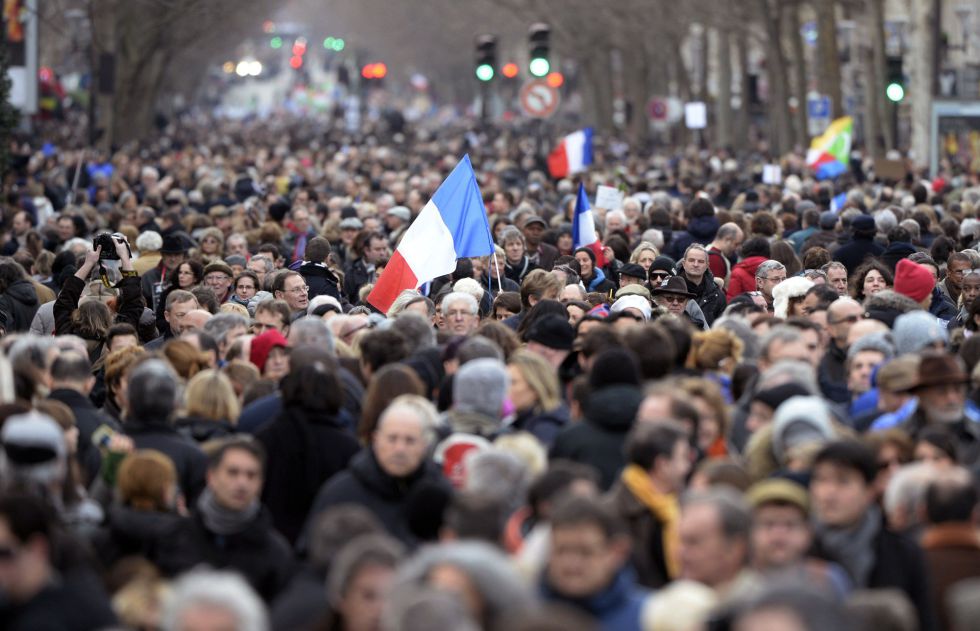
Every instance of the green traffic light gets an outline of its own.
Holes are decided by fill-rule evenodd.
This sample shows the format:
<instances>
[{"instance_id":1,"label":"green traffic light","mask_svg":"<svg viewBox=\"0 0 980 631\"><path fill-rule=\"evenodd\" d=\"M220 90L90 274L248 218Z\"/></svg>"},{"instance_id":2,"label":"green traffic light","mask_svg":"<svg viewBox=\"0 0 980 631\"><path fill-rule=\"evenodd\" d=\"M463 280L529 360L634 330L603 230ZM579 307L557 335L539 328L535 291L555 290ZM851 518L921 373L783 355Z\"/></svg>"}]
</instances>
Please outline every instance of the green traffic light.
<instances>
[{"instance_id":1,"label":"green traffic light","mask_svg":"<svg viewBox=\"0 0 980 631\"><path fill-rule=\"evenodd\" d=\"M326 49L333 49L335 44L335 39L332 37L328 37L324 39L323 43L323 47Z\"/></svg>"},{"instance_id":2,"label":"green traffic light","mask_svg":"<svg viewBox=\"0 0 980 631\"><path fill-rule=\"evenodd\" d=\"M901 84L893 82L886 87L886 96L891 102L898 103L904 99L905 91Z\"/></svg>"},{"instance_id":3,"label":"green traffic light","mask_svg":"<svg viewBox=\"0 0 980 631\"><path fill-rule=\"evenodd\" d=\"M345 43L344 39L340 38L336 38L333 45L333 49L338 52L342 51L345 47Z\"/></svg>"},{"instance_id":4,"label":"green traffic light","mask_svg":"<svg viewBox=\"0 0 980 631\"><path fill-rule=\"evenodd\" d=\"M476 74L477 78L481 81L489 81L493 79L494 75L494 68L489 64L480 64L476 69Z\"/></svg>"},{"instance_id":5,"label":"green traffic light","mask_svg":"<svg viewBox=\"0 0 980 631\"><path fill-rule=\"evenodd\" d=\"M283 39L279 36L274 36L270 41L270 47L274 49L280 49L283 44Z\"/></svg>"},{"instance_id":6,"label":"green traffic light","mask_svg":"<svg viewBox=\"0 0 980 631\"><path fill-rule=\"evenodd\" d=\"M532 75L536 77L545 77L550 71L550 64L547 59L538 57L531 60L529 66L529 70Z\"/></svg>"}]
</instances>

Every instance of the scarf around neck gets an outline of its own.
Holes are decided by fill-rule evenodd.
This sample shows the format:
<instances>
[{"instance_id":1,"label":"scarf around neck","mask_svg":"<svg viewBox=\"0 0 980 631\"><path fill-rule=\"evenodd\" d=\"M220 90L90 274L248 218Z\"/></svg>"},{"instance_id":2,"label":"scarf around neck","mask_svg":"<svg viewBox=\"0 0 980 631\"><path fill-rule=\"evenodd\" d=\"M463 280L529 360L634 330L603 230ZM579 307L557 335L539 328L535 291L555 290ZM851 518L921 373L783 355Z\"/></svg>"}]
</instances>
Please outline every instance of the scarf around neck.
<instances>
[{"instance_id":1,"label":"scarf around neck","mask_svg":"<svg viewBox=\"0 0 980 631\"><path fill-rule=\"evenodd\" d=\"M836 528L818 524L816 530L817 537L825 549L832 555L833 559L842 565L852 577L856 588L866 587L876 560L874 545L874 541L881 528L881 515L877 506L871 506L857 525L849 528Z\"/></svg>"},{"instance_id":2,"label":"scarf around neck","mask_svg":"<svg viewBox=\"0 0 980 631\"><path fill-rule=\"evenodd\" d=\"M236 534L244 531L250 522L256 518L260 508L260 503L256 499L243 511L231 510L220 505L210 489L205 488L198 499L197 508L201 515L205 526L208 530L218 535L224 536Z\"/></svg>"},{"instance_id":3,"label":"scarf around neck","mask_svg":"<svg viewBox=\"0 0 980 631\"><path fill-rule=\"evenodd\" d=\"M676 495L670 494L662 494L656 490L650 480L648 472L638 465L632 464L624 469L621 475L622 482L634 497L641 503L648 508L662 525L662 542L665 559L665 564L670 578L676 578L679 574L678 537L677 530L679 518L679 505Z\"/></svg>"}]
</instances>

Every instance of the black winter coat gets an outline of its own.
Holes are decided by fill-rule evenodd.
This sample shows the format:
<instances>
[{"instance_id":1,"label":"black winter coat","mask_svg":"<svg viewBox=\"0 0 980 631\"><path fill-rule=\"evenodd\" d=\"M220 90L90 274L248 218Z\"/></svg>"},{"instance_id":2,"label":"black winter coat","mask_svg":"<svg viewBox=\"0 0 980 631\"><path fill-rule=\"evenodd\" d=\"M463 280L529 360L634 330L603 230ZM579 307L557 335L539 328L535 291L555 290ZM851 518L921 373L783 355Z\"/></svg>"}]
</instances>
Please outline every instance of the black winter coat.
<instances>
[{"instance_id":1,"label":"black winter coat","mask_svg":"<svg viewBox=\"0 0 980 631\"><path fill-rule=\"evenodd\" d=\"M84 482L87 487L95 478L100 470L101 462L101 454L99 449L92 444L92 435L100 426L105 425L117 431L120 429L119 424L107 414L96 408L88 398L75 390L60 388L52 391L49 395L49 399L63 403L71 409L75 416L78 433L78 443L77 452L78 462L83 468L86 478Z\"/></svg>"},{"instance_id":2,"label":"black winter coat","mask_svg":"<svg viewBox=\"0 0 980 631\"><path fill-rule=\"evenodd\" d=\"M136 449L154 449L163 453L173 461L176 469L178 483L185 496L188 506L193 506L196 499L204 487L208 460L206 456L192 440L183 436L168 422L145 423L128 420L123 423L123 430L133 441Z\"/></svg>"},{"instance_id":3,"label":"black winter coat","mask_svg":"<svg viewBox=\"0 0 980 631\"><path fill-rule=\"evenodd\" d=\"M93 539L93 545L104 567L108 568L121 559L128 556L140 556L159 566L161 555L168 547L167 541L174 537L183 518L175 513L136 510L118 503L108 507L106 523Z\"/></svg>"},{"instance_id":4,"label":"black winter coat","mask_svg":"<svg viewBox=\"0 0 980 631\"><path fill-rule=\"evenodd\" d=\"M335 298L342 304L340 280L330 269L325 266L310 262L306 262L299 267L298 271L303 277L309 289L307 294L310 299L320 295L327 295Z\"/></svg>"},{"instance_id":5,"label":"black winter coat","mask_svg":"<svg viewBox=\"0 0 980 631\"><path fill-rule=\"evenodd\" d=\"M714 216L693 217L689 220L686 230L674 233L672 238L664 253L676 261L681 261L686 249L695 242L706 246L713 241L720 226L718 219Z\"/></svg>"},{"instance_id":6,"label":"black winter coat","mask_svg":"<svg viewBox=\"0 0 980 631\"><path fill-rule=\"evenodd\" d=\"M569 413L566 407L562 406L550 411L531 410L518 414L509 428L513 431L525 431L530 433L538 439L546 449L552 446L557 436L569 422Z\"/></svg>"},{"instance_id":7,"label":"black winter coat","mask_svg":"<svg viewBox=\"0 0 980 631\"><path fill-rule=\"evenodd\" d=\"M96 339L83 335L77 331L72 320L72 314L78 307L79 301L86 285L84 280L72 275L66 279L53 307L53 313L55 321L55 331L57 335L76 334L84 338L89 346L89 359L93 364L101 357L105 339ZM139 331L140 319L143 314L144 304L140 291L140 281L137 276L122 278L116 286L119 296L117 312L114 319L114 323L128 323Z\"/></svg>"},{"instance_id":8,"label":"black winter coat","mask_svg":"<svg viewBox=\"0 0 980 631\"><path fill-rule=\"evenodd\" d=\"M275 527L292 543L299 537L320 487L337 473L347 468L349 461L361 449L357 439L333 417L315 415L294 407L284 409L275 420L257 432L256 437L264 446L267 457L263 495L263 502L270 512Z\"/></svg>"},{"instance_id":9,"label":"black winter coat","mask_svg":"<svg viewBox=\"0 0 980 631\"><path fill-rule=\"evenodd\" d=\"M696 285L683 276L683 268L679 267L678 273L684 277L689 291L695 294L695 300L703 313L709 327L713 324L714 320L722 315L727 305L725 294L714 281L714 277L710 270L706 270L700 284Z\"/></svg>"},{"instance_id":10,"label":"black winter coat","mask_svg":"<svg viewBox=\"0 0 980 631\"><path fill-rule=\"evenodd\" d=\"M374 275L373 273L369 273L363 258L358 258L349 265L345 272L344 287L344 291L350 303L355 304L359 303L359 298L358 294L361 287L371 281Z\"/></svg>"},{"instance_id":11,"label":"black winter coat","mask_svg":"<svg viewBox=\"0 0 980 631\"><path fill-rule=\"evenodd\" d=\"M255 518L241 532L229 535L219 536L207 529L200 514L196 513L190 517L182 519L170 541L170 547L162 558L161 567L166 575L173 576L202 563L217 569L228 569L240 572L266 602L270 602L288 583L294 571L294 564L292 551L285 539L273 528L269 512L263 507Z\"/></svg>"},{"instance_id":12,"label":"black winter coat","mask_svg":"<svg viewBox=\"0 0 980 631\"><path fill-rule=\"evenodd\" d=\"M199 417L191 416L178 418L175 423L175 427L179 434L190 439L196 444L231 436L236 433L233 425L227 421L216 421Z\"/></svg>"},{"instance_id":13,"label":"black winter coat","mask_svg":"<svg viewBox=\"0 0 980 631\"><path fill-rule=\"evenodd\" d=\"M550 460L565 459L593 466L600 474L600 485L603 490L609 489L625 464L623 449L626 436L633 425L636 414L643 397L641 388L625 385L615 385L600 389L590 395L585 410L585 420L567 427L558 434L548 456Z\"/></svg>"},{"instance_id":14,"label":"black winter coat","mask_svg":"<svg viewBox=\"0 0 980 631\"><path fill-rule=\"evenodd\" d=\"M861 237L855 236L852 240L838 248L833 255L834 260L842 263L847 269L849 275L853 273L866 259L879 256L884 253L885 249L874 241L873 237Z\"/></svg>"},{"instance_id":15,"label":"black winter coat","mask_svg":"<svg viewBox=\"0 0 980 631\"><path fill-rule=\"evenodd\" d=\"M18 280L11 284L0 296L0 325L8 333L28 331L35 314L40 306L36 291L32 283L28 280Z\"/></svg>"},{"instance_id":16,"label":"black winter coat","mask_svg":"<svg viewBox=\"0 0 980 631\"><path fill-rule=\"evenodd\" d=\"M416 542L416 536L412 533L409 523L411 504L415 492L429 485L441 487L448 493L451 489L438 466L428 460L407 478L394 478L381 469L371 449L365 449L353 458L349 467L326 482L320 490L314 502L306 528L309 533L310 521L329 507L347 503L359 504L371 511L384 525L389 534L412 547Z\"/></svg>"},{"instance_id":17,"label":"black winter coat","mask_svg":"<svg viewBox=\"0 0 980 631\"><path fill-rule=\"evenodd\" d=\"M919 251L910 243L896 242L890 244L879 257L883 264L886 265L893 274L897 265L898 261L911 255Z\"/></svg>"}]
</instances>

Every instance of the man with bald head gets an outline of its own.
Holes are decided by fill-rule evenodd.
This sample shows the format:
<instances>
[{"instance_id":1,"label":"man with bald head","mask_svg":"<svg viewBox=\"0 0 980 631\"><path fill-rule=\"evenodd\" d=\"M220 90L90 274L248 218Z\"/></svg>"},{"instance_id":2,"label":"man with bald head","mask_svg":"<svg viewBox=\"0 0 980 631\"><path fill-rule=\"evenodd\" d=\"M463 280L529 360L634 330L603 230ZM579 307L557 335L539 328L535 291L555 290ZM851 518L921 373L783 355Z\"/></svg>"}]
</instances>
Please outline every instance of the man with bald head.
<instances>
[{"instance_id":1,"label":"man with bald head","mask_svg":"<svg viewBox=\"0 0 980 631\"><path fill-rule=\"evenodd\" d=\"M846 361L851 329L864 318L864 310L861 304L849 297L843 297L831 303L827 310L827 330L829 341L828 348L821 362L818 374L819 383L824 396L838 403L847 403L850 398L847 386L847 378Z\"/></svg>"},{"instance_id":2,"label":"man with bald head","mask_svg":"<svg viewBox=\"0 0 980 631\"><path fill-rule=\"evenodd\" d=\"M206 322L208 322L212 317L211 313L203 309L194 309L187 313L187 314L183 321L181 333L192 331L201 330Z\"/></svg>"}]
</instances>

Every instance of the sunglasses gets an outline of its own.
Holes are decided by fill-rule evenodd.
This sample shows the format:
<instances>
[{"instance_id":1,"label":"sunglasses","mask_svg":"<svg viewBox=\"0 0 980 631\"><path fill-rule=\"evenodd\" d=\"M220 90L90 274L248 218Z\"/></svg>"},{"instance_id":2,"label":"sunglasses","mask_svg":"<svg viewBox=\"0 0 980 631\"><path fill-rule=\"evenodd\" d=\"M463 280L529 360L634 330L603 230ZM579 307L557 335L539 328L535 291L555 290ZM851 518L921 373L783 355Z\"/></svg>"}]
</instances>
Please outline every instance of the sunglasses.
<instances>
[{"instance_id":1,"label":"sunglasses","mask_svg":"<svg viewBox=\"0 0 980 631\"><path fill-rule=\"evenodd\" d=\"M662 299L666 302L672 304L685 304L689 299L685 296L669 294L661 294L660 297Z\"/></svg>"},{"instance_id":2,"label":"sunglasses","mask_svg":"<svg viewBox=\"0 0 980 631\"><path fill-rule=\"evenodd\" d=\"M668 272L650 272L649 274L650 278L667 278L671 276L672 275Z\"/></svg>"}]
</instances>

